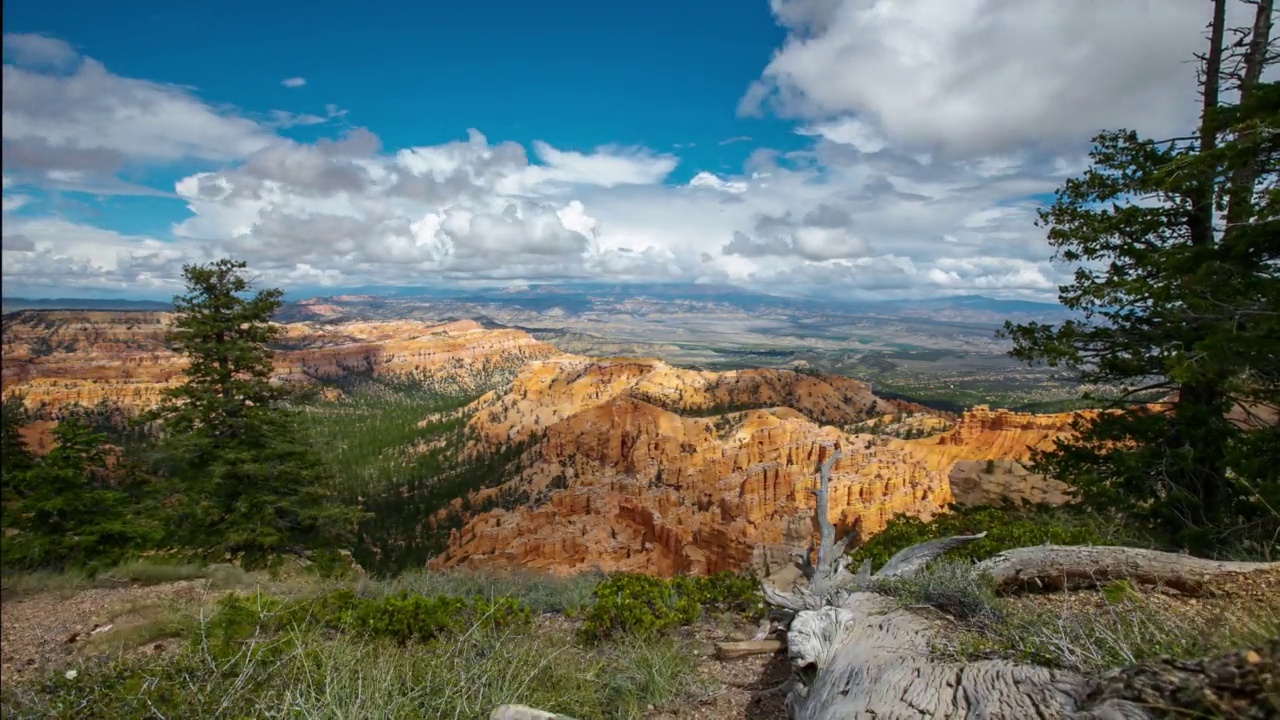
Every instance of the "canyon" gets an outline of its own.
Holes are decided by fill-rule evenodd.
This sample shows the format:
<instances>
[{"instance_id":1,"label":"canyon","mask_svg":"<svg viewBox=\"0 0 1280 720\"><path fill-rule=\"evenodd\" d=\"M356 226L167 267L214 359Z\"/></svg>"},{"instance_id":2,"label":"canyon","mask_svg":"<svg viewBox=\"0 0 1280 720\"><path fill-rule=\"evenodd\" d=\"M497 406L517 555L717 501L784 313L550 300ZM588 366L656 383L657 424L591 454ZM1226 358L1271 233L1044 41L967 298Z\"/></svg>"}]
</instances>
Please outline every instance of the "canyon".
<instances>
[{"instance_id":1,"label":"canyon","mask_svg":"<svg viewBox=\"0 0 1280 720\"><path fill-rule=\"evenodd\" d=\"M1057 503L1065 500L1064 487L1023 469L1030 452L1069 432L1070 416L1016 413L977 406L956 417L876 395L869 384L841 376L774 368L714 371L676 366L655 358L593 357L565 353L517 329L484 327L471 320L432 322L399 320L281 323L275 351L275 381L300 382L352 373L412 376L423 382L448 382L455 391L481 396L466 408L468 441L458 452L479 456L521 442L526 449L510 475L487 489L471 491L446 506L464 517L431 568L524 566L563 574L593 569L665 575L751 569L767 573L789 563L791 554L813 541L814 468L825 447L839 446L844 454L832 471L829 513L838 530L869 538L900 512L927 519L954 502L989 503L1008 498ZM164 339L175 317L163 312L21 311L3 316L3 393L22 393L28 406L47 415L36 427L44 433L61 407L109 402L131 412L147 409L181 380L185 361ZM902 416L929 435L909 440L866 432L867 427ZM496 495L517 501L488 504Z\"/></svg>"},{"instance_id":2,"label":"canyon","mask_svg":"<svg viewBox=\"0 0 1280 720\"><path fill-rule=\"evenodd\" d=\"M0 385L4 394L22 393L27 407L55 410L73 404L91 406L103 401L132 412L154 407L165 390L181 382L186 361L164 338L173 327L174 315L161 312L53 311L23 311L3 316L3 367ZM276 344L274 381L306 382L313 378L361 371L376 374L427 374L438 380L448 380L469 391L492 384L494 375L511 371L527 361L557 355L560 351L517 330L487 330L471 320L431 323L399 320L325 325L303 322L279 324L280 334Z\"/></svg>"},{"instance_id":3,"label":"canyon","mask_svg":"<svg viewBox=\"0 0 1280 720\"><path fill-rule=\"evenodd\" d=\"M517 507L492 509L475 516L451 535L448 549L433 560L430 567L526 566L559 573L593 569L666 575L752 568L765 574L787 563L792 552L812 541L814 469L824 446L839 446L844 455L832 469L829 514L838 531L869 538L900 512L927 519L955 501L949 476L957 462L982 460L1025 461L1030 453L1068 431L1069 417L972 409L941 435L911 440L845 432L839 428L900 410L900 406L876 397L867 384L836 376L815 377L784 370L709 372L676 368L657 360L567 357L527 364L504 393L490 393L473 403L470 425L479 446L537 438L516 478L478 495L503 494L530 499ZM1052 482L1023 472L1008 489L1014 497L1053 496ZM704 418L708 408L728 408Z\"/></svg>"}]
</instances>

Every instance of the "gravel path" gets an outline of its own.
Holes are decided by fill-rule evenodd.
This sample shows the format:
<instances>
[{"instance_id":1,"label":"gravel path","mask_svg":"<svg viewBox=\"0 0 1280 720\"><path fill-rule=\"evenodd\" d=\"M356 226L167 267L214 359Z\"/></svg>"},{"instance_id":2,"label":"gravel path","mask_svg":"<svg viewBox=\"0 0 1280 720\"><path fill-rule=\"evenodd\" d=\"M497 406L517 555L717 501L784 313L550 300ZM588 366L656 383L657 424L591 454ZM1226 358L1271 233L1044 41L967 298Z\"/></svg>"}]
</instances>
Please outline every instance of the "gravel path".
<instances>
[{"instance_id":1,"label":"gravel path","mask_svg":"<svg viewBox=\"0 0 1280 720\"><path fill-rule=\"evenodd\" d=\"M92 646L88 641L94 632L110 624L114 627L128 625L133 617L153 613L157 606L174 603L197 605L204 593L202 581L183 581L159 585L91 588L69 593L39 593L0 602L0 679L7 682L45 671L60 669L83 657Z\"/></svg>"}]
</instances>

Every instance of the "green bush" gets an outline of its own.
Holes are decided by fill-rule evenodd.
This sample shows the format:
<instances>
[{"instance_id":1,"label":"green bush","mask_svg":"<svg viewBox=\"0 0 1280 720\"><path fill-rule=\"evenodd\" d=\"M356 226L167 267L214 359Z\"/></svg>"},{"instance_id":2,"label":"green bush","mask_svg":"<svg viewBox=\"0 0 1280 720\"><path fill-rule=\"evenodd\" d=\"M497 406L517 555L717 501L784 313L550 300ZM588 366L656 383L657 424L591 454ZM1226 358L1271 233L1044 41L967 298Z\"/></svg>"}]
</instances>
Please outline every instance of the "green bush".
<instances>
[{"instance_id":1,"label":"green bush","mask_svg":"<svg viewBox=\"0 0 1280 720\"><path fill-rule=\"evenodd\" d=\"M604 577L603 573L584 572L562 577L526 569L512 568L499 570L487 569L452 569L440 572L420 570L401 574L392 578L366 580L361 587L361 594L370 597L406 592L423 595L445 595L461 597L479 596L488 598L511 597L526 605L535 613L553 612L568 615L578 615L590 604L595 586Z\"/></svg>"},{"instance_id":2,"label":"green bush","mask_svg":"<svg viewBox=\"0 0 1280 720\"><path fill-rule=\"evenodd\" d=\"M995 585L990 576L976 572L972 564L966 561L941 561L927 566L921 573L909 578L893 578L877 581L875 591L891 596L908 605L929 605L945 611L958 620L967 621L981 627L1000 621L1004 614L1003 606L996 593Z\"/></svg>"},{"instance_id":3,"label":"green bush","mask_svg":"<svg viewBox=\"0 0 1280 720\"><path fill-rule=\"evenodd\" d=\"M952 512L942 514L928 522L906 515L900 515L890 520L885 529L850 552L855 568L865 559L871 559L874 569L880 568L895 553L914 544L941 537L988 532L983 539L964 544L950 551L947 558L979 560L1009 549L1046 544L1073 545L1108 545L1115 544L1150 545L1150 539L1126 533L1118 523L1095 514L1069 508L1026 505L1020 507L1009 505L1002 507L983 506L965 507L953 506Z\"/></svg>"},{"instance_id":4,"label":"green bush","mask_svg":"<svg viewBox=\"0 0 1280 720\"><path fill-rule=\"evenodd\" d=\"M594 602L586 612L581 634L586 641L596 641L615 635L648 635L695 622L704 612L730 612L758 614L763 607L758 585L749 577L723 573L702 577L684 576L668 579L626 573L613 575L598 584L594 592Z\"/></svg>"},{"instance_id":5,"label":"green bush","mask_svg":"<svg viewBox=\"0 0 1280 720\"><path fill-rule=\"evenodd\" d=\"M347 588L315 597L288 601L268 596L248 596L230 593L219 601L216 611L193 642L207 646L211 654L222 658L253 638L280 635L287 631L322 629L357 634L373 639L388 639L402 645L412 642L428 642L450 633L460 632L478 626L500 629L526 625L533 619L530 609L514 598L428 596L403 593L375 598L360 597Z\"/></svg>"}]
</instances>

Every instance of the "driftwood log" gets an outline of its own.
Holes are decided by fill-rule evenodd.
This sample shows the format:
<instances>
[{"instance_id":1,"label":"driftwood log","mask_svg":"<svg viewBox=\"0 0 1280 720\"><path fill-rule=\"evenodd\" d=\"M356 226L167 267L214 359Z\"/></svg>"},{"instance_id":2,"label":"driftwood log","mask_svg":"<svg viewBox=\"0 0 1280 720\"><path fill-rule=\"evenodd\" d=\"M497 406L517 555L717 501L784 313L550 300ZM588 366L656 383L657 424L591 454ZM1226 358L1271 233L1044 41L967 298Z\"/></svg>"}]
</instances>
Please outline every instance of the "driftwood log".
<instances>
[{"instance_id":1,"label":"driftwood log","mask_svg":"<svg viewBox=\"0 0 1280 720\"><path fill-rule=\"evenodd\" d=\"M786 702L790 716L802 720L849 718L1026 718L1133 719L1150 717L1141 704L1097 692L1098 682L1072 672L997 660L946 662L934 658L929 647L939 625L871 589L878 579L911 577L948 549L983 536L979 535L932 540L898 552L874 575L866 564L855 574L849 573L843 551L847 541L836 541L827 516L827 488L830 470L840 453L834 447L819 468L815 515L820 537L816 563L798 562L810 584L787 594L764 586L767 602L793 616L785 638L794 681ZM1280 563L1217 562L1176 554L1124 547L1080 547L1044 546L1005 551L976 565L978 570L989 574L1003 588L1083 586L1124 578L1145 582L1159 582L1185 592L1201 592L1227 576L1280 569Z\"/></svg>"}]
</instances>

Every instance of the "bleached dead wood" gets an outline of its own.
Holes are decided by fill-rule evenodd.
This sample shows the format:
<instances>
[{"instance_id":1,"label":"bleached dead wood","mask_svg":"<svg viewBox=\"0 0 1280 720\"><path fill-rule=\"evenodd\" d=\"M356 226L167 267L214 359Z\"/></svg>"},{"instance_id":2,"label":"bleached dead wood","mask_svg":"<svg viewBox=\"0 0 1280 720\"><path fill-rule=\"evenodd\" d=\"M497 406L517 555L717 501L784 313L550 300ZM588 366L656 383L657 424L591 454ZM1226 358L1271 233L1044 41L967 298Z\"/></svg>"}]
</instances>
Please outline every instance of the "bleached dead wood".
<instances>
[{"instance_id":1,"label":"bleached dead wood","mask_svg":"<svg viewBox=\"0 0 1280 720\"><path fill-rule=\"evenodd\" d=\"M786 593L764 586L766 601L794 615L786 635L788 657L795 681L786 702L790 716L802 720L849 718L1061 718L1111 720L1148 718L1144 709L1129 702L1113 700L1089 701L1092 681L1075 673L1005 661L944 662L933 658L929 647L940 625L872 591L877 579L912 577L945 551L983 535L953 537L926 542L901 551L874 575L865 563L856 575L847 572L842 554L821 547L835 533L821 532L827 516L826 487L831 460L820 465L815 516L821 533L816 564L802 563L811 585ZM1002 587L1017 588L1028 584L1095 583L1122 578L1161 583L1190 593L1210 589L1216 577L1280 569L1280 563L1227 563L1134 548L1043 546L1007 551L978 564L977 569L991 574Z\"/></svg>"},{"instance_id":2,"label":"bleached dead wood","mask_svg":"<svg viewBox=\"0 0 1280 720\"><path fill-rule=\"evenodd\" d=\"M778 639L768 639L764 640L732 641L716 643L716 657L721 660L727 660L758 655L768 655L782 651L785 647L785 643Z\"/></svg>"},{"instance_id":3,"label":"bleached dead wood","mask_svg":"<svg viewBox=\"0 0 1280 720\"><path fill-rule=\"evenodd\" d=\"M489 720L574 720L568 716L546 712L523 705L513 704L498 706L490 713Z\"/></svg>"},{"instance_id":4,"label":"bleached dead wood","mask_svg":"<svg viewBox=\"0 0 1280 720\"><path fill-rule=\"evenodd\" d=\"M1004 551L977 564L977 570L991 574L998 587L1011 589L1021 587L1061 589L1092 586L1120 579L1126 579L1149 584L1160 584L1186 593L1197 594L1212 590L1213 581L1236 575L1242 575L1276 569L1280 564L1272 563L1215 561L1186 555L1130 547L1102 546L1077 547L1048 545Z\"/></svg>"}]
</instances>

